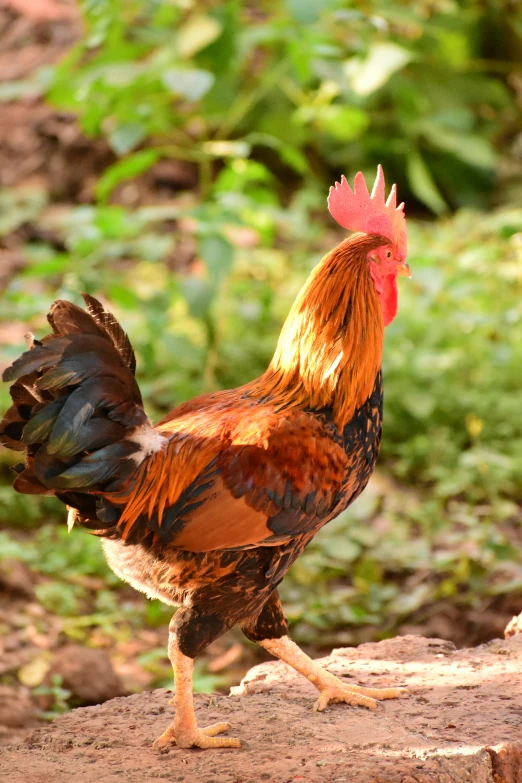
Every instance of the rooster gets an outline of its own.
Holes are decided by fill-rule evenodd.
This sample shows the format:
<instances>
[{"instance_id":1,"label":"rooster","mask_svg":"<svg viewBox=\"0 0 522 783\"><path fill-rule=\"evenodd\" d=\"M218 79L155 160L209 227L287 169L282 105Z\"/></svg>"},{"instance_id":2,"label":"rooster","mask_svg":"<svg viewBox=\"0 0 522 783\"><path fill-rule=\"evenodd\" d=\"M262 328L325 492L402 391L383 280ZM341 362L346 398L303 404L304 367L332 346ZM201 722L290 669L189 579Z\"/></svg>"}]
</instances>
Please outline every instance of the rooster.
<instances>
[{"instance_id":1,"label":"rooster","mask_svg":"<svg viewBox=\"0 0 522 783\"><path fill-rule=\"evenodd\" d=\"M25 464L18 465L14 488L21 493L54 495L69 507L69 528L78 525L101 537L108 562L115 573L138 590L178 608L170 624L168 650L175 677L174 720L154 744L162 752L171 746L209 748L240 747L240 739L222 735L231 727L224 723L198 728L193 704L192 677L194 659L214 640L238 623L245 635L305 676L320 691L315 710L322 711L333 701L375 709L379 700L401 697L404 689L371 689L348 684L323 669L291 641L277 589L286 572L317 532L351 503L364 489L374 468L380 444L383 400L381 369L384 330L397 312L397 275L412 276L406 263L407 239L403 203L397 207L395 185L385 202L383 173L380 165L371 196L361 172L356 175L353 191L344 177L330 189L328 204L332 216L344 228L355 232L322 259L302 288L283 327L272 361L263 375L239 388L202 395L177 407L154 427L147 417L135 376L135 356L128 338L114 317L94 298L84 294L86 310L66 301L56 301L47 316L53 332L39 341L29 334L29 348L4 373L13 401L0 426L0 441L9 448L25 452Z\"/></svg>"}]
</instances>

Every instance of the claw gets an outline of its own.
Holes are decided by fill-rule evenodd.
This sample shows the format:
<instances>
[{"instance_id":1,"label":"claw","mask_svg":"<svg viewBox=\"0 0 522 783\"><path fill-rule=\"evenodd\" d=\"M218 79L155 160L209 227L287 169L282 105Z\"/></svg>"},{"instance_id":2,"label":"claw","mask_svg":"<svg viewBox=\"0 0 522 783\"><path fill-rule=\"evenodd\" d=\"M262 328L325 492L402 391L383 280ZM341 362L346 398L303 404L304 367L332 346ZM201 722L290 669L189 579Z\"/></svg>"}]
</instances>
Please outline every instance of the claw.
<instances>
[{"instance_id":1,"label":"claw","mask_svg":"<svg viewBox=\"0 0 522 783\"><path fill-rule=\"evenodd\" d=\"M334 703L343 702L355 706L360 706L374 710L378 709L382 707L381 701L391 699L400 698L409 694L405 688L386 688L382 689L366 688L347 684L336 678L334 682L328 681L320 690L320 694L319 698L314 706L314 711L321 711L325 710L329 703Z\"/></svg>"},{"instance_id":2,"label":"claw","mask_svg":"<svg viewBox=\"0 0 522 783\"><path fill-rule=\"evenodd\" d=\"M237 738L215 736L231 729L231 724L222 722L200 729L196 728L190 731L175 728L172 723L163 734L154 741L153 748L161 753L167 753L173 744L183 748L197 747L205 749L212 748L241 748L241 741Z\"/></svg>"}]
</instances>

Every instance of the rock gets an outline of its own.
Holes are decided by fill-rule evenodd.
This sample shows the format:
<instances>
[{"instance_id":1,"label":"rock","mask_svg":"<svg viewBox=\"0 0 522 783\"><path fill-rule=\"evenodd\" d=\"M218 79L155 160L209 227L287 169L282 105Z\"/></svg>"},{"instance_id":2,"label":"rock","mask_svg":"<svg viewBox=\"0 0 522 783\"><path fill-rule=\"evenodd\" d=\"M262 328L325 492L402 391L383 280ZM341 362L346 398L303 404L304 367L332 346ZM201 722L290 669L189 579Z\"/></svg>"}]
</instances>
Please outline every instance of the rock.
<instances>
[{"instance_id":1,"label":"rock","mask_svg":"<svg viewBox=\"0 0 522 783\"><path fill-rule=\"evenodd\" d=\"M4 685L0 685L0 746L22 741L30 730L41 724L36 707L31 698L29 691L22 687L11 687Z\"/></svg>"},{"instance_id":2,"label":"rock","mask_svg":"<svg viewBox=\"0 0 522 783\"><path fill-rule=\"evenodd\" d=\"M92 705L99 704L125 693L121 680L114 670L109 657L103 650L83 647L79 645L70 644L58 649L53 657L49 671L46 677L46 683L52 682L53 675L60 675L62 687L70 691L75 701L82 705Z\"/></svg>"},{"instance_id":3,"label":"rock","mask_svg":"<svg viewBox=\"0 0 522 783\"><path fill-rule=\"evenodd\" d=\"M224 721L232 723L231 734L241 737L249 745L239 750L198 751L173 748L166 756L156 755L150 744L164 730L174 711L168 704L170 692L162 690L114 699L99 706L75 710L47 727L36 730L23 742L0 751L0 768L10 783L51 780L55 783L96 783L117 777L126 783L141 783L159 779L198 783L341 783L521 783L522 779L522 743L520 737L522 690L518 687L522 665L522 636L496 641L475 649L457 650L447 641L408 636L353 648L334 650L323 662L327 669L355 683L371 686L407 685L410 697L387 702L376 712L336 704L323 713L314 713L315 689L281 662L262 663L251 670L231 696L195 694L195 702L200 725Z\"/></svg>"},{"instance_id":4,"label":"rock","mask_svg":"<svg viewBox=\"0 0 522 783\"><path fill-rule=\"evenodd\" d=\"M522 742L508 742L498 748L488 748L491 758L495 783L519 783L522 779Z\"/></svg>"},{"instance_id":5,"label":"rock","mask_svg":"<svg viewBox=\"0 0 522 783\"><path fill-rule=\"evenodd\" d=\"M36 708L31 699L28 691L24 688L17 688L0 685L0 725L9 728L16 728L23 727L30 723L36 716Z\"/></svg>"},{"instance_id":6,"label":"rock","mask_svg":"<svg viewBox=\"0 0 522 783\"><path fill-rule=\"evenodd\" d=\"M504 631L504 637L509 638L517 635L522 633L522 614L513 617L506 627Z\"/></svg>"},{"instance_id":7,"label":"rock","mask_svg":"<svg viewBox=\"0 0 522 783\"><path fill-rule=\"evenodd\" d=\"M23 598L31 601L35 600L35 594L33 584L34 575L26 565L18 560L5 559L0 561L0 591L14 598Z\"/></svg>"}]
</instances>

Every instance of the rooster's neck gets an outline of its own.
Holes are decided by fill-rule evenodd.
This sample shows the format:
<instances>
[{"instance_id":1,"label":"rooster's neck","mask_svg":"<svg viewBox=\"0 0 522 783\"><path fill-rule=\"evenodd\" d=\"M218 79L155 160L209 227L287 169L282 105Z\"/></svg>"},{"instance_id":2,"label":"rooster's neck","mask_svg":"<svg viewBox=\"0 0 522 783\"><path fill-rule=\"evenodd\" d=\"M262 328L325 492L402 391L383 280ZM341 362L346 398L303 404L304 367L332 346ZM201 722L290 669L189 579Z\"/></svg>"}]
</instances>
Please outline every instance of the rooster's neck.
<instances>
[{"instance_id":1,"label":"rooster's neck","mask_svg":"<svg viewBox=\"0 0 522 783\"><path fill-rule=\"evenodd\" d=\"M253 393L270 399L282 407L309 407L313 409L332 407L335 422L341 430L371 393L381 364L384 330L382 311L367 263L367 254L383 241L360 233L346 240L326 256L313 271L299 294L283 327L274 356L266 372L252 384Z\"/></svg>"}]
</instances>

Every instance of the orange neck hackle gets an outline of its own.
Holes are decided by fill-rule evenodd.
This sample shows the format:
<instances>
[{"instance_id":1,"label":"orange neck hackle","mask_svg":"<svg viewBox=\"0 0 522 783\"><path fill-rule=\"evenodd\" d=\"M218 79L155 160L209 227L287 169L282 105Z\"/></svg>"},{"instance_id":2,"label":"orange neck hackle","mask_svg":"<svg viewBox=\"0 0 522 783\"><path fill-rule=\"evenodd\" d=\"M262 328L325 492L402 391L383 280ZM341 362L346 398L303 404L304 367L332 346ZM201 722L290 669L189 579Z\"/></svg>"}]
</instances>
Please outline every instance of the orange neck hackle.
<instances>
[{"instance_id":1,"label":"orange neck hackle","mask_svg":"<svg viewBox=\"0 0 522 783\"><path fill-rule=\"evenodd\" d=\"M282 330L274 356L266 372L250 385L252 393L270 399L279 407L307 406L316 409L331 405L336 425L342 429L372 392L381 363L384 332L382 309L370 274L367 255L375 248L387 242L385 237L356 234L341 243L318 264L299 293Z\"/></svg>"}]
</instances>

